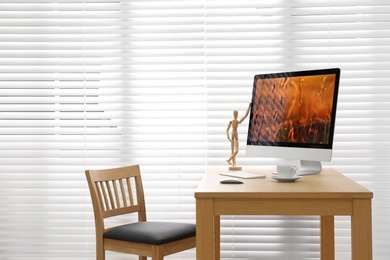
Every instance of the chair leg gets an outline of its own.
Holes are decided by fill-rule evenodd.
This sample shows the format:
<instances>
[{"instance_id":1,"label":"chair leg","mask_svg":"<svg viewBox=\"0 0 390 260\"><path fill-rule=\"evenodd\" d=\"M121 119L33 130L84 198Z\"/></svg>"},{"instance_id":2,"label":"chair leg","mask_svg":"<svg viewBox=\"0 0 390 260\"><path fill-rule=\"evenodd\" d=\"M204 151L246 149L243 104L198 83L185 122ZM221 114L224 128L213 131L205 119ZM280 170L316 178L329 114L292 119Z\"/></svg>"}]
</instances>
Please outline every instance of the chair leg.
<instances>
[{"instance_id":1,"label":"chair leg","mask_svg":"<svg viewBox=\"0 0 390 260\"><path fill-rule=\"evenodd\" d=\"M158 246L154 246L153 249L152 256L152 260L163 260L164 256L161 252L160 247Z\"/></svg>"},{"instance_id":2,"label":"chair leg","mask_svg":"<svg viewBox=\"0 0 390 260\"><path fill-rule=\"evenodd\" d=\"M96 236L96 260L105 260L105 251L104 246L103 237Z\"/></svg>"},{"instance_id":3,"label":"chair leg","mask_svg":"<svg viewBox=\"0 0 390 260\"><path fill-rule=\"evenodd\" d=\"M96 259L99 260L105 260L105 250L102 248L96 248Z\"/></svg>"}]
</instances>

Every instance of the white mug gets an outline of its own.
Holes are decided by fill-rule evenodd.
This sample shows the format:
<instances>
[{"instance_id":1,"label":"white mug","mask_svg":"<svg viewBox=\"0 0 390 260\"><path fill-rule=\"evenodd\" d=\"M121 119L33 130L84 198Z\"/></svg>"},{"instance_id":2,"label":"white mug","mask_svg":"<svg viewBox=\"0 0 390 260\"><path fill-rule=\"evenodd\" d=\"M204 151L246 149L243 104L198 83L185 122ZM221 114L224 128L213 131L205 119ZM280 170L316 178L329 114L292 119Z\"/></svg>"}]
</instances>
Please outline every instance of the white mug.
<instances>
[{"instance_id":1,"label":"white mug","mask_svg":"<svg viewBox=\"0 0 390 260\"><path fill-rule=\"evenodd\" d=\"M279 177L283 177L287 178L295 176L296 170L295 166L287 165L277 165L277 174Z\"/></svg>"}]
</instances>

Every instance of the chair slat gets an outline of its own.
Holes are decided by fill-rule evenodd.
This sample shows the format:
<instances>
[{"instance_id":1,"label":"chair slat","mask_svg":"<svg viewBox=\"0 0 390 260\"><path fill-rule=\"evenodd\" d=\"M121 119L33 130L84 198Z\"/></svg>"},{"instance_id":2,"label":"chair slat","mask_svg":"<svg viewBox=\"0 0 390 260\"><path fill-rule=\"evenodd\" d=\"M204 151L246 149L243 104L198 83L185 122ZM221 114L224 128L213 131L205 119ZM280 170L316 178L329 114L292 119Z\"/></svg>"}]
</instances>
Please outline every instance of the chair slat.
<instances>
[{"instance_id":1,"label":"chair slat","mask_svg":"<svg viewBox=\"0 0 390 260\"><path fill-rule=\"evenodd\" d=\"M120 186L122 197L123 205L124 207L128 206L128 205L127 201L124 187L123 183L123 179L121 179L119 180Z\"/></svg>"},{"instance_id":2,"label":"chair slat","mask_svg":"<svg viewBox=\"0 0 390 260\"><path fill-rule=\"evenodd\" d=\"M106 208L107 207L103 198L101 183L100 182L96 182L95 184L98 195L98 199L99 199L101 205Z\"/></svg>"},{"instance_id":3,"label":"chair slat","mask_svg":"<svg viewBox=\"0 0 390 260\"><path fill-rule=\"evenodd\" d=\"M111 209L115 209L116 208L115 205L114 197L112 189L112 181L106 181L106 185L110 201L111 207Z\"/></svg>"},{"instance_id":4,"label":"chair slat","mask_svg":"<svg viewBox=\"0 0 390 260\"><path fill-rule=\"evenodd\" d=\"M102 195L105 205L105 210L110 210L111 208L108 196L107 197L107 193L106 182L100 182L101 189L102 193L103 197Z\"/></svg>"},{"instance_id":5,"label":"chair slat","mask_svg":"<svg viewBox=\"0 0 390 260\"><path fill-rule=\"evenodd\" d=\"M119 208L121 207L120 198L118 191L117 184L117 180L115 180L112 182L114 190L114 195L116 202L116 207L114 208Z\"/></svg>"},{"instance_id":6,"label":"chair slat","mask_svg":"<svg viewBox=\"0 0 390 260\"><path fill-rule=\"evenodd\" d=\"M129 199L130 201L130 205L132 206L134 205L134 201L132 187L131 188L130 178L126 178L128 190Z\"/></svg>"}]
</instances>

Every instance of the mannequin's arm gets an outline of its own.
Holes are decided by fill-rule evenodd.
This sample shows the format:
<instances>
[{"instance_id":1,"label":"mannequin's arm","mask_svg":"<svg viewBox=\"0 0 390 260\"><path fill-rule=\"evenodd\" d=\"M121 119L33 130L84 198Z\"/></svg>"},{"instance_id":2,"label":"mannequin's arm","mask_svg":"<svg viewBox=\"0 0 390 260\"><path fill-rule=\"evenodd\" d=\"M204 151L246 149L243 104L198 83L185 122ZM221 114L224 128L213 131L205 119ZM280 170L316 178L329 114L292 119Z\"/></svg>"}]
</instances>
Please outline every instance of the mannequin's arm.
<instances>
[{"instance_id":1,"label":"mannequin's arm","mask_svg":"<svg viewBox=\"0 0 390 260\"><path fill-rule=\"evenodd\" d=\"M245 120L248 115L249 114L252 103L253 102L250 102L246 111L246 114L241 118L239 122L240 124Z\"/></svg>"}]
</instances>

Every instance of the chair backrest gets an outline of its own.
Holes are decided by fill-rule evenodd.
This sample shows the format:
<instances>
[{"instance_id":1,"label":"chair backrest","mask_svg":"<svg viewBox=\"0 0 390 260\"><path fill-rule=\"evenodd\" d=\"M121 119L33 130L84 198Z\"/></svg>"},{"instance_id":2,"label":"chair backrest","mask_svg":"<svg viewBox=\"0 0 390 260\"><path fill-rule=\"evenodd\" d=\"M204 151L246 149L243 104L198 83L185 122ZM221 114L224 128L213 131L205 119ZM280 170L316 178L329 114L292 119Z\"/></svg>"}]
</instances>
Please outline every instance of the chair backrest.
<instances>
[{"instance_id":1,"label":"chair backrest","mask_svg":"<svg viewBox=\"0 0 390 260\"><path fill-rule=\"evenodd\" d=\"M111 217L131 213L138 213L138 221L146 221L146 215L144 195L139 165L134 165L120 168L101 170L89 170L85 171L93 205L96 227L99 232L104 232L104 218Z\"/></svg>"}]
</instances>

